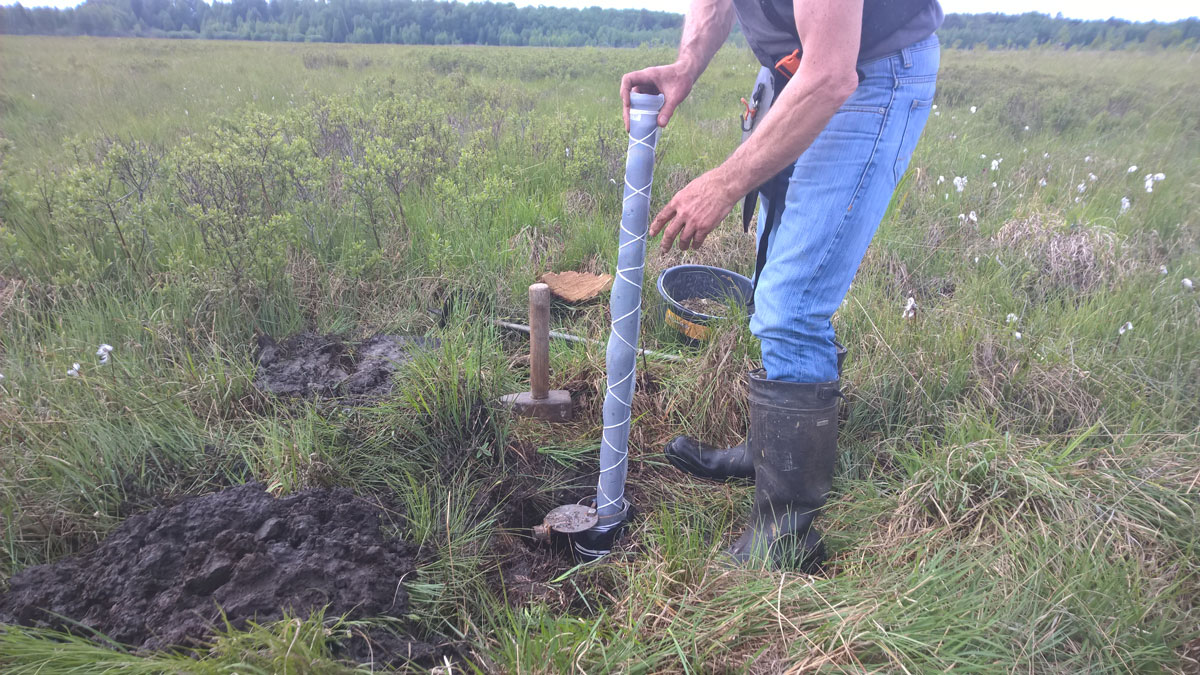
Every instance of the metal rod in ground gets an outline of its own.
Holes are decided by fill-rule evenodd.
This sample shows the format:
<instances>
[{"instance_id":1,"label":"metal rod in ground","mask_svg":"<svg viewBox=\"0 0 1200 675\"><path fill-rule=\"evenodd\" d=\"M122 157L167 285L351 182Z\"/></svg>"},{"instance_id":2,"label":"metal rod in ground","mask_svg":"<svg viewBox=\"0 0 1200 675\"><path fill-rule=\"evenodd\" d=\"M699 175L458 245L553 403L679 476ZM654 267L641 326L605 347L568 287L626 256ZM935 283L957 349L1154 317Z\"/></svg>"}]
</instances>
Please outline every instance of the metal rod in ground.
<instances>
[{"instance_id":1,"label":"metal rod in ground","mask_svg":"<svg viewBox=\"0 0 1200 675\"><path fill-rule=\"evenodd\" d=\"M560 331L551 330L547 333L550 338L590 345L598 345L605 344L598 340ZM661 360L678 363L690 363L692 358L645 349L639 349L638 355ZM489 319L490 323L504 329L523 333L527 335L531 332L531 326L497 319ZM444 316L444 312L434 309L428 309L427 312L441 320Z\"/></svg>"},{"instance_id":2,"label":"metal rod in ground","mask_svg":"<svg viewBox=\"0 0 1200 675\"><path fill-rule=\"evenodd\" d=\"M590 345L598 345L605 344L598 340L559 331L550 331L547 333L550 338ZM639 349L637 354L660 360L679 363L688 363L692 360L687 357L644 349ZM497 326L509 330L529 334L532 328L526 325L495 319L491 322Z\"/></svg>"},{"instance_id":3,"label":"metal rod in ground","mask_svg":"<svg viewBox=\"0 0 1200 675\"><path fill-rule=\"evenodd\" d=\"M635 387L637 346L640 328L642 287L655 153L659 132L656 117L664 102L663 96L633 92L631 96L630 127L616 273L610 297L612 325L606 353L607 385L603 409L603 426L596 503L599 519L597 526L575 537L575 551L580 557L593 559L607 554L611 549L613 540L628 516L630 506L625 496L632 400Z\"/></svg>"}]
</instances>

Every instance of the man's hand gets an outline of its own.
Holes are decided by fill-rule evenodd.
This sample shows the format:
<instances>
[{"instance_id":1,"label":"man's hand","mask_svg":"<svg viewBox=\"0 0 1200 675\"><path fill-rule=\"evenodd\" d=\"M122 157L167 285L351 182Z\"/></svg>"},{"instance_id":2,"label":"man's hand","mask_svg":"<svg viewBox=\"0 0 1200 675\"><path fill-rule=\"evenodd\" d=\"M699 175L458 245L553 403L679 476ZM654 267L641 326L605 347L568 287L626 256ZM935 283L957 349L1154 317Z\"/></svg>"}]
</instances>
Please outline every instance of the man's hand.
<instances>
[{"instance_id":1,"label":"man's hand","mask_svg":"<svg viewBox=\"0 0 1200 675\"><path fill-rule=\"evenodd\" d=\"M701 247L706 238L727 216L741 195L732 191L719 168L704 174L678 192L654 219L649 228L649 236L653 237L663 230L663 237L660 248L661 253L667 254L677 236L679 250L697 249Z\"/></svg>"},{"instance_id":2,"label":"man's hand","mask_svg":"<svg viewBox=\"0 0 1200 675\"><path fill-rule=\"evenodd\" d=\"M625 129L629 129L630 94L635 88L640 92L653 94L660 93L664 95L665 101L657 120L658 127L665 127L677 106L686 98L695 82L729 35L734 17L732 0L691 0L684 22L677 62L670 65L653 67L629 73L622 78L621 91Z\"/></svg>"},{"instance_id":3,"label":"man's hand","mask_svg":"<svg viewBox=\"0 0 1200 675\"><path fill-rule=\"evenodd\" d=\"M694 79L683 64L676 64L657 66L629 73L623 76L620 90L623 103L623 118L626 131L629 131L630 95L635 88L642 93L663 93L665 102L658 116L657 123L659 127L665 127L678 104L684 100L689 93L694 83Z\"/></svg>"}]
</instances>

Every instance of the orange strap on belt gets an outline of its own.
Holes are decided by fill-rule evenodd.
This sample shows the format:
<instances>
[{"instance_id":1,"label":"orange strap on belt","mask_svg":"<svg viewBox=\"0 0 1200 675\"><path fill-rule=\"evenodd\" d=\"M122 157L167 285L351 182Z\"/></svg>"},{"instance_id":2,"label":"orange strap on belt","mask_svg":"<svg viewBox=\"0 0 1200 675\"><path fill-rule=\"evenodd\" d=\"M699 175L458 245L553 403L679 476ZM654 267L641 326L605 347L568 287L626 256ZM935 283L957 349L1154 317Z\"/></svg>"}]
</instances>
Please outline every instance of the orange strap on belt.
<instances>
[{"instance_id":1,"label":"orange strap on belt","mask_svg":"<svg viewBox=\"0 0 1200 675\"><path fill-rule=\"evenodd\" d=\"M750 103L743 97L741 101L745 108L745 109L742 115L742 119L743 123L752 120L756 115L758 110L757 106L751 107Z\"/></svg>"},{"instance_id":2,"label":"orange strap on belt","mask_svg":"<svg viewBox=\"0 0 1200 675\"><path fill-rule=\"evenodd\" d=\"M775 70L789 79L794 76L798 69L800 64L800 56L801 52L798 48L790 54L780 59L775 65Z\"/></svg>"}]
</instances>

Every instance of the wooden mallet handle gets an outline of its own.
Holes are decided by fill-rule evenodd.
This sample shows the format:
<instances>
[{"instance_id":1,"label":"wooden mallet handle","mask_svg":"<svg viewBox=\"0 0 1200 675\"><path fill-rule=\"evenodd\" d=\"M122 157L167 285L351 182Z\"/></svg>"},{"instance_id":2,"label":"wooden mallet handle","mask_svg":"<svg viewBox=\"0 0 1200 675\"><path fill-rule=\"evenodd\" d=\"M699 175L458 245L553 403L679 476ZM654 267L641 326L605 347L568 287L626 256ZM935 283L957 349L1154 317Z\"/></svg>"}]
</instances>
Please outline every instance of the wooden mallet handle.
<instances>
[{"instance_id":1,"label":"wooden mallet handle","mask_svg":"<svg viewBox=\"0 0 1200 675\"><path fill-rule=\"evenodd\" d=\"M536 400L548 399L549 383L549 357L548 353L549 331L549 313L551 294L549 285L543 283L535 283L529 287L530 355L530 396Z\"/></svg>"}]
</instances>

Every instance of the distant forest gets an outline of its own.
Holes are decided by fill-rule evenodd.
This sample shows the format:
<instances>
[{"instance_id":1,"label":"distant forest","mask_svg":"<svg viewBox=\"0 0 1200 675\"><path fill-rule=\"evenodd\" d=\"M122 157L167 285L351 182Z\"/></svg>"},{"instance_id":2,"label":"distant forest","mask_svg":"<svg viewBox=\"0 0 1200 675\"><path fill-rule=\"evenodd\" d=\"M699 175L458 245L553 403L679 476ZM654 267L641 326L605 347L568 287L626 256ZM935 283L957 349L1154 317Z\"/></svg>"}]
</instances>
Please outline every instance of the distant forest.
<instances>
[{"instance_id":1,"label":"distant forest","mask_svg":"<svg viewBox=\"0 0 1200 675\"><path fill-rule=\"evenodd\" d=\"M17 4L0 8L0 33L19 34L117 36L411 44L467 44L533 46L657 46L678 44L683 18L681 14L644 10L571 9L548 7L518 7L513 4L442 2L427 0L249 0L207 3L202 0L91 0L71 9L29 8ZM1200 40L1200 20L1192 19L1171 23L1135 23L1122 20L1082 21L1029 12L1022 15L984 14L949 14L939 34L944 45L968 48L1076 47L1105 49L1181 47L1195 49ZM742 41L735 29L734 41Z\"/></svg>"}]
</instances>

